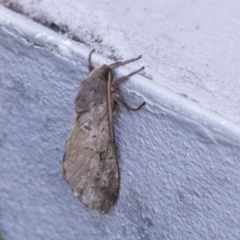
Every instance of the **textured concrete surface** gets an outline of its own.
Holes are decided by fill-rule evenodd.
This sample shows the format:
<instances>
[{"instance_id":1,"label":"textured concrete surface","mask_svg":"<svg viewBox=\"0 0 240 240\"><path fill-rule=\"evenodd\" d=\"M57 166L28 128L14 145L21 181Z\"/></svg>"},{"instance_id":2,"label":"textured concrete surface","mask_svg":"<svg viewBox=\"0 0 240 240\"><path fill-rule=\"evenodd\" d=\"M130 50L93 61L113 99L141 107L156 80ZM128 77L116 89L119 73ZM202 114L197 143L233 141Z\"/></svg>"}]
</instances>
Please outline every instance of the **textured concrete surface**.
<instances>
[{"instance_id":1,"label":"textured concrete surface","mask_svg":"<svg viewBox=\"0 0 240 240\"><path fill-rule=\"evenodd\" d=\"M240 211L240 182L239 178L240 168L240 133L239 126L183 96L160 87L157 83L141 76L136 76L122 86L123 97L132 105L139 103L144 99L147 104L140 112L130 112L120 108L115 119L116 140L118 147L119 161L121 176L121 186L119 200L109 215L100 216L84 207L73 195L61 176L61 162L65 141L71 126L73 114L73 106L72 102L79 84L87 74L87 63L86 58L89 51L83 44L74 42L46 28L0 6L0 162L1 179L0 184L0 231L6 240L18 239L65 239L69 240L82 239L239 239ZM96 53L94 59L95 63L110 62ZM144 64L144 59L128 67L134 69ZM123 68L117 72L125 75L129 70Z\"/></svg>"}]
</instances>

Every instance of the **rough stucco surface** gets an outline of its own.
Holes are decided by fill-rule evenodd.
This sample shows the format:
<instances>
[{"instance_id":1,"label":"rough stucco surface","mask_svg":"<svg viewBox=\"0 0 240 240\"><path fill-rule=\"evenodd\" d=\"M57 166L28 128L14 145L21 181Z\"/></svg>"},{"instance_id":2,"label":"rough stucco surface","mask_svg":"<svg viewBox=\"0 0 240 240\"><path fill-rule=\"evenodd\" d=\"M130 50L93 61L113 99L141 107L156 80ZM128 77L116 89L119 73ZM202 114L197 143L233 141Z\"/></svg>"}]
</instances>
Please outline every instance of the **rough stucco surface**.
<instances>
[{"instance_id":1,"label":"rough stucco surface","mask_svg":"<svg viewBox=\"0 0 240 240\"><path fill-rule=\"evenodd\" d=\"M240 168L240 136L238 126L190 101L183 97L159 87L155 82L141 76L136 76L121 88L125 98L132 106L144 100L148 104L139 112L130 112L120 108L115 119L115 128L121 176L121 186L119 200L111 212L105 216L100 216L84 207L74 196L61 175L61 162L65 141L71 126L73 114L73 99L80 83L87 74L87 63L86 58L89 51L83 45L69 40L48 29L26 19L0 6L0 162L1 179L0 184L0 230L6 240L59 239L73 240L78 239L222 239L237 240L240 235L240 208L239 204L240 192L240 182L239 178ZM102 57L95 53L94 58L95 62L105 62ZM131 68L139 67L144 61L131 65ZM126 74L129 70L122 68L118 74Z\"/></svg>"}]
</instances>

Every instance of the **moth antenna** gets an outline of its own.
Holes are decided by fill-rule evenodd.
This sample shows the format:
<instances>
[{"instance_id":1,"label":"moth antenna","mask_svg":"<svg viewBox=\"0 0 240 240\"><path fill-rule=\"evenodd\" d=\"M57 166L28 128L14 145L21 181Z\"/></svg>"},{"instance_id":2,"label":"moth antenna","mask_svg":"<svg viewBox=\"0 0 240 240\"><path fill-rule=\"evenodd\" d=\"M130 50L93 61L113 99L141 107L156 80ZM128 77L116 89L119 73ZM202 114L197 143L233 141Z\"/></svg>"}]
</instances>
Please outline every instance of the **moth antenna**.
<instances>
[{"instance_id":1,"label":"moth antenna","mask_svg":"<svg viewBox=\"0 0 240 240\"><path fill-rule=\"evenodd\" d=\"M120 84L121 84L127 80L129 80L127 79L133 75L137 74L139 72L144 69L144 66L139 69L133 72L132 72L125 76L123 76L115 80L112 84L112 91L117 91L119 88Z\"/></svg>"},{"instance_id":2,"label":"moth antenna","mask_svg":"<svg viewBox=\"0 0 240 240\"><path fill-rule=\"evenodd\" d=\"M89 54L88 60L89 66L89 72L91 73L95 67L93 66L91 57L93 52L95 52L95 49L93 49Z\"/></svg>"},{"instance_id":3,"label":"moth antenna","mask_svg":"<svg viewBox=\"0 0 240 240\"><path fill-rule=\"evenodd\" d=\"M136 58L134 58L121 62L116 62L109 65L110 68L113 69L118 68L116 67L122 66L135 61L139 60L142 56L141 55Z\"/></svg>"}]
</instances>

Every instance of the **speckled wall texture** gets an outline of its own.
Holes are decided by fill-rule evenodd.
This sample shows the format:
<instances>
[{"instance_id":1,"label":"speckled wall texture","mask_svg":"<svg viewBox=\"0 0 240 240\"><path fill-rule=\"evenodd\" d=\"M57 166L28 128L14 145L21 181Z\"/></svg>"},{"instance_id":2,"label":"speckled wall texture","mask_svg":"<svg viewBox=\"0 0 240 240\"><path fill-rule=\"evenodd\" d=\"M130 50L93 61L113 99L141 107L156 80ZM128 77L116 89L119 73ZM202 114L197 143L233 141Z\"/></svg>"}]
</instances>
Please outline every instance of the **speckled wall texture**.
<instances>
[{"instance_id":1,"label":"speckled wall texture","mask_svg":"<svg viewBox=\"0 0 240 240\"><path fill-rule=\"evenodd\" d=\"M34 240L46 239L50 240L103 239L173 239L208 239L237 240L240 235L240 179L240 136L238 126L227 122L220 116L203 108L195 102L158 86L152 81L139 75L132 78L121 88L125 99L133 105L145 100L147 104L139 112L129 112L121 107L115 117L115 132L118 149L121 184L119 199L109 215L101 216L83 206L72 193L61 175L61 163L65 142L73 120L73 100L80 82L87 76L87 55L89 51L83 44L74 42L46 28L0 6L0 172L1 176L0 187L0 231L6 240ZM99 64L105 61L100 55L94 54L94 62ZM118 73L122 75L130 71L123 68ZM141 66L141 62L136 66Z\"/></svg>"}]
</instances>

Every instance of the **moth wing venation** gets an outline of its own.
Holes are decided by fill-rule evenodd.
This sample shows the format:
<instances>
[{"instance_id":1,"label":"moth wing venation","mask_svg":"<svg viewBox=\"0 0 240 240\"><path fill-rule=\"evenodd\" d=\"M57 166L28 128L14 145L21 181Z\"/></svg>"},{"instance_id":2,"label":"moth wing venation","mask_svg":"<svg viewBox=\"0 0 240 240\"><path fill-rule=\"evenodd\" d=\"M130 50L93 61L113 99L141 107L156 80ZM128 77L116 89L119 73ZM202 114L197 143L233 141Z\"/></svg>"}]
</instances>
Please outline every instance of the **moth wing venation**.
<instances>
[{"instance_id":1,"label":"moth wing venation","mask_svg":"<svg viewBox=\"0 0 240 240\"><path fill-rule=\"evenodd\" d=\"M117 200L119 187L118 167L115 147L110 138L108 123L108 116L103 110L104 106L99 105L90 109L90 111L80 114L75 120L74 124L69 137L66 143L66 147L63 162L63 175L75 195L89 208L97 211L102 214L107 213Z\"/></svg>"}]
</instances>

